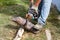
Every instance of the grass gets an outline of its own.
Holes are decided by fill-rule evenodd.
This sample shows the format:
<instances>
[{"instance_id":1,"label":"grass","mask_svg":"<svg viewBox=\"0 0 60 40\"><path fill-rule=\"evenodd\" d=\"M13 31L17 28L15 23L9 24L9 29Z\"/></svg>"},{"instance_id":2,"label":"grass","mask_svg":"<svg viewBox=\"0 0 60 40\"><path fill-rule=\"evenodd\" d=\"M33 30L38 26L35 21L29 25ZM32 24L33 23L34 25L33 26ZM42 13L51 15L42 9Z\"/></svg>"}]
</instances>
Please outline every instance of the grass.
<instances>
[{"instance_id":1,"label":"grass","mask_svg":"<svg viewBox=\"0 0 60 40\"><path fill-rule=\"evenodd\" d=\"M19 5L19 3L17 4L5 6L0 6L0 40L12 40L16 34L17 31L19 27L18 25L11 21L11 18L14 16L20 16L25 17L26 12L27 14L28 5L28 1L24 0L21 0L20 3ZM57 19L58 15L59 15L59 13L55 8L51 8L51 11L49 16L47 20L47 24L44 26L52 31L51 32L53 40L60 40L60 20ZM22 40L46 40L46 36L44 31L43 31L38 34L36 34L36 35L29 32L25 32L23 36Z\"/></svg>"}]
</instances>

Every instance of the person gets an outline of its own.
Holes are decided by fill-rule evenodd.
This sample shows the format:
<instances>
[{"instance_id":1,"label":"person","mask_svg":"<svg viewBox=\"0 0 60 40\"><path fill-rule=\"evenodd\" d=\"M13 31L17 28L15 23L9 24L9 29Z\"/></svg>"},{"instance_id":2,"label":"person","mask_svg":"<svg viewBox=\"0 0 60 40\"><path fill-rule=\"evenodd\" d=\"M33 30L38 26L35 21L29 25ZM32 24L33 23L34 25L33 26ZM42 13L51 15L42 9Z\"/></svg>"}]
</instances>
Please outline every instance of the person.
<instances>
[{"instance_id":1,"label":"person","mask_svg":"<svg viewBox=\"0 0 60 40\"><path fill-rule=\"evenodd\" d=\"M25 16L28 17L30 19L32 17L32 18L35 19L33 18L34 16L31 16L32 13L34 9L36 13L39 13L39 17L37 18L37 23L34 28L36 28L38 31L35 31L35 33L38 33L38 31L40 31L43 27L45 25L47 17L47 19L50 11L50 7L51 7L52 0L36 0L36 2L31 6L31 8L29 9L30 12L28 12L28 15ZM32 2L33 4L34 0L30 0L30 2ZM30 18L28 17L28 15L31 16ZM32 10L33 9L33 10ZM31 10L31 11L30 10Z\"/></svg>"},{"instance_id":2,"label":"person","mask_svg":"<svg viewBox=\"0 0 60 40\"><path fill-rule=\"evenodd\" d=\"M34 5L33 4L30 6L28 13L26 16L29 19L32 18L32 19L37 19L38 22L37 22L37 24L35 25L31 23L30 21L26 20L27 19L21 18L21 17L17 17L12 19L12 21L17 22L20 25L26 26L24 28L25 28L33 32L33 33L37 33L42 30L41 30L45 24L46 20L48 18L49 12L50 11L51 3L52 3L52 0L36 0L35 4ZM23 34L24 31L24 29L20 28L15 38L14 38L14 40L20 40L21 39L21 35ZM30 0L31 3L33 3L33 0ZM35 15L35 14L37 14ZM36 16L37 15L37 16Z\"/></svg>"}]
</instances>

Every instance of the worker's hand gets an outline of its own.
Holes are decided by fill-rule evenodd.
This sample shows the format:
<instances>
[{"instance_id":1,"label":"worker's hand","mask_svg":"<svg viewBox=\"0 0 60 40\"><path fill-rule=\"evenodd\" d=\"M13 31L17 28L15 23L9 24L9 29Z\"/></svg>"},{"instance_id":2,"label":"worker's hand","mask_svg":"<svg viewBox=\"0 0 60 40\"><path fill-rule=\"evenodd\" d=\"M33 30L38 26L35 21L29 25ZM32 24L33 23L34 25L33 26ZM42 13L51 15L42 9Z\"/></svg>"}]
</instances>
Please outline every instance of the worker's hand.
<instances>
[{"instance_id":1,"label":"worker's hand","mask_svg":"<svg viewBox=\"0 0 60 40\"><path fill-rule=\"evenodd\" d=\"M29 10L27 15L26 13L26 18L31 19L37 19L38 9L38 7L32 6Z\"/></svg>"},{"instance_id":2,"label":"worker's hand","mask_svg":"<svg viewBox=\"0 0 60 40\"><path fill-rule=\"evenodd\" d=\"M33 5L31 8L32 9L34 9L37 13L38 11L38 6Z\"/></svg>"},{"instance_id":3,"label":"worker's hand","mask_svg":"<svg viewBox=\"0 0 60 40\"><path fill-rule=\"evenodd\" d=\"M26 14L26 18L29 20L32 19L33 15L31 14Z\"/></svg>"}]
</instances>

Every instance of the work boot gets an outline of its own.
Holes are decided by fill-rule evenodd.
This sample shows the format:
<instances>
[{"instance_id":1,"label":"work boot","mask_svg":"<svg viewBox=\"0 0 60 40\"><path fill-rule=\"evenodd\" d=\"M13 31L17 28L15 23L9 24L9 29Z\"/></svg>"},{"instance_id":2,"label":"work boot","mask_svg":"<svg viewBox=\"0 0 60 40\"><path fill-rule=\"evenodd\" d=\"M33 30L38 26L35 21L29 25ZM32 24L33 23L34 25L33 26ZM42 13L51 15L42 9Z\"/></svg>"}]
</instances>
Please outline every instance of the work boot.
<instances>
[{"instance_id":1,"label":"work boot","mask_svg":"<svg viewBox=\"0 0 60 40\"><path fill-rule=\"evenodd\" d=\"M38 33L42 30L43 26L44 25L38 24L37 24L33 27L38 31L36 31L33 33Z\"/></svg>"}]
</instances>

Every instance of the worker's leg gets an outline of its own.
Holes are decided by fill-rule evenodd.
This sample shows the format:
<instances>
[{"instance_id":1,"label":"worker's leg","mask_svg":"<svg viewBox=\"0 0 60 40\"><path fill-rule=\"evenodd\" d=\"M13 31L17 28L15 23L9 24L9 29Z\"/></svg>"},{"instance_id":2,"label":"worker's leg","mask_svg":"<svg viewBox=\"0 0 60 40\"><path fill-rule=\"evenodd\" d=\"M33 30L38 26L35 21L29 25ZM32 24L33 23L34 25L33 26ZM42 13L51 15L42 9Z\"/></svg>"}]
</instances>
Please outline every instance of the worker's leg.
<instances>
[{"instance_id":1,"label":"worker's leg","mask_svg":"<svg viewBox=\"0 0 60 40\"><path fill-rule=\"evenodd\" d=\"M38 17L40 17L41 13L41 11L43 4L43 0L41 0L41 2L38 7L38 13L39 13Z\"/></svg>"},{"instance_id":2,"label":"worker's leg","mask_svg":"<svg viewBox=\"0 0 60 40\"><path fill-rule=\"evenodd\" d=\"M43 5L41 11L40 17L38 19L38 23L44 25L47 18L49 14L50 9L52 1L53 0L43 0Z\"/></svg>"}]
</instances>

